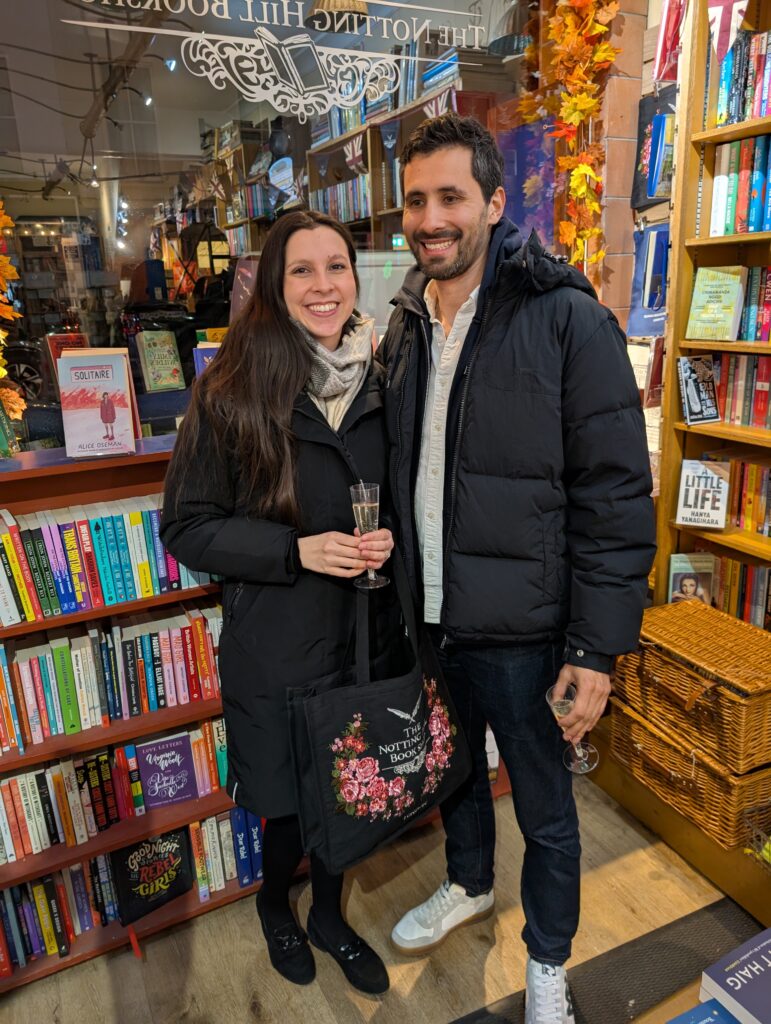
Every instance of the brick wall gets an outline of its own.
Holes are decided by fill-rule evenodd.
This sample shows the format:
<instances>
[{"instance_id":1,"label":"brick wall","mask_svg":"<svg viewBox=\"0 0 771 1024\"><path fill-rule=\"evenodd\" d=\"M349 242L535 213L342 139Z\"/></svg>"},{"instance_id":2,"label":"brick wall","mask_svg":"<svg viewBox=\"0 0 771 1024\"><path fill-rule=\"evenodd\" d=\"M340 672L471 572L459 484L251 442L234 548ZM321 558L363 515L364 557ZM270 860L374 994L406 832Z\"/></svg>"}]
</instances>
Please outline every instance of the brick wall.
<instances>
[{"instance_id":1,"label":"brick wall","mask_svg":"<svg viewBox=\"0 0 771 1024\"><path fill-rule=\"evenodd\" d=\"M614 66L608 80L603 111L604 136L606 145L606 185L603 224L607 254L603 265L600 291L602 301L616 313L622 326L626 325L629 310L634 251L633 242L634 221L630 203L636 149L638 105L642 89L643 51L648 15L648 0L621 0L621 11L611 24L610 42L623 50Z\"/></svg>"}]
</instances>

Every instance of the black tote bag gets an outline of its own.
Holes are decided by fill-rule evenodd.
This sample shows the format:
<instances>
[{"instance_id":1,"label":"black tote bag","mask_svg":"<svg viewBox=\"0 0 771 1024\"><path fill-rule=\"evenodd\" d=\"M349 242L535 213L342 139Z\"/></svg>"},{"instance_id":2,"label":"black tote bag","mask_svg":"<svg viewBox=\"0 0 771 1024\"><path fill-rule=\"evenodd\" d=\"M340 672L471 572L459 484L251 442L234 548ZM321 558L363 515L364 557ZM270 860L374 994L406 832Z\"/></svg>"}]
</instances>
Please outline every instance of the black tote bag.
<instances>
[{"instance_id":1,"label":"black tote bag","mask_svg":"<svg viewBox=\"0 0 771 1024\"><path fill-rule=\"evenodd\" d=\"M355 665L304 687L288 690L288 705L298 807L305 850L317 854L330 872L337 873L361 861L444 801L466 778L470 770L470 755L429 640L418 627L403 565L396 553L393 559L395 583L415 663L405 675L372 682L370 674L367 592L357 592L356 654Z\"/></svg>"}]
</instances>

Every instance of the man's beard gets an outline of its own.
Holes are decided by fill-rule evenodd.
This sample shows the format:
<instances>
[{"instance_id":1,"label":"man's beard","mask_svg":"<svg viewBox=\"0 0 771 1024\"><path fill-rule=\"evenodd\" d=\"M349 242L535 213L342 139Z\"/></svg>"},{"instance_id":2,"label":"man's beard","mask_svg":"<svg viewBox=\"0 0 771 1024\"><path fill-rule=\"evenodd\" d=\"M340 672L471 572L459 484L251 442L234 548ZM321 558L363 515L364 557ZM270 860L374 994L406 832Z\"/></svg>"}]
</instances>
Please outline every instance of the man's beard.
<instances>
[{"instance_id":1,"label":"man's beard","mask_svg":"<svg viewBox=\"0 0 771 1024\"><path fill-rule=\"evenodd\" d=\"M459 232L435 236L420 236L415 238L410 246L419 268L429 279L442 280L449 280L460 276L468 270L486 248L489 240L488 228L485 217L480 220L475 231L465 236ZM420 246L420 241L441 241L449 238L458 239L456 258L446 265L437 265L422 259L423 252Z\"/></svg>"}]
</instances>

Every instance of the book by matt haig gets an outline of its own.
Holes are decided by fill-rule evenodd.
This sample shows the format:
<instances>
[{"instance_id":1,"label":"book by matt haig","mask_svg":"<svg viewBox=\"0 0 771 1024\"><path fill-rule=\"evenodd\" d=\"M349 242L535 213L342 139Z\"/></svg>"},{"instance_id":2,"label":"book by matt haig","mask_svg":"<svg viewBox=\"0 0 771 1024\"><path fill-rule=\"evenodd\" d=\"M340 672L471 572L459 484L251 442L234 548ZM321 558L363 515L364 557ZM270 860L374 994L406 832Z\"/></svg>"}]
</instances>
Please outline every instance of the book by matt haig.
<instances>
[{"instance_id":1,"label":"book by matt haig","mask_svg":"<svg viewBox=\"0 0 771 1024\"><path fill-rule=\"evenodd\" d=\"M702 973L700 998L703 1000L713 998L732 1014L740 1024L767 1024L771 1019L771 929L767 929L729 953Z\"/></svg>"}]
</instances>

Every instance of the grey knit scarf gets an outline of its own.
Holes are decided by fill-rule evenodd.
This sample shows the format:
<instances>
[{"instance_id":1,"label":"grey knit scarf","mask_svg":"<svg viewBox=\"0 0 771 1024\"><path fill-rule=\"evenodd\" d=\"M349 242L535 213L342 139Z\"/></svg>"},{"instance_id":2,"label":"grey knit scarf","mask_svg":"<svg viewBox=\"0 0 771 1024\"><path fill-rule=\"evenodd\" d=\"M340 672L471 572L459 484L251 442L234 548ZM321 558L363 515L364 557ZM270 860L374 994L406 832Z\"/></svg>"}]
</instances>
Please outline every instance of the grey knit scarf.
<instances>
[{"instance_id":1,"label":"grey knit scarf","mask_svg":"<svg viewBox=\"0 0 771 1024\"><path fill-rule=\"evenodd\" d=\"M356 391L369 365L372 352L372 321L363 318L357 319L352 318L337 349L331 352L309 334L304 332L313 353L313 365L307 387L310 393L324 399L335 397L349 390Z\"/></svg>"}]
</instances>

